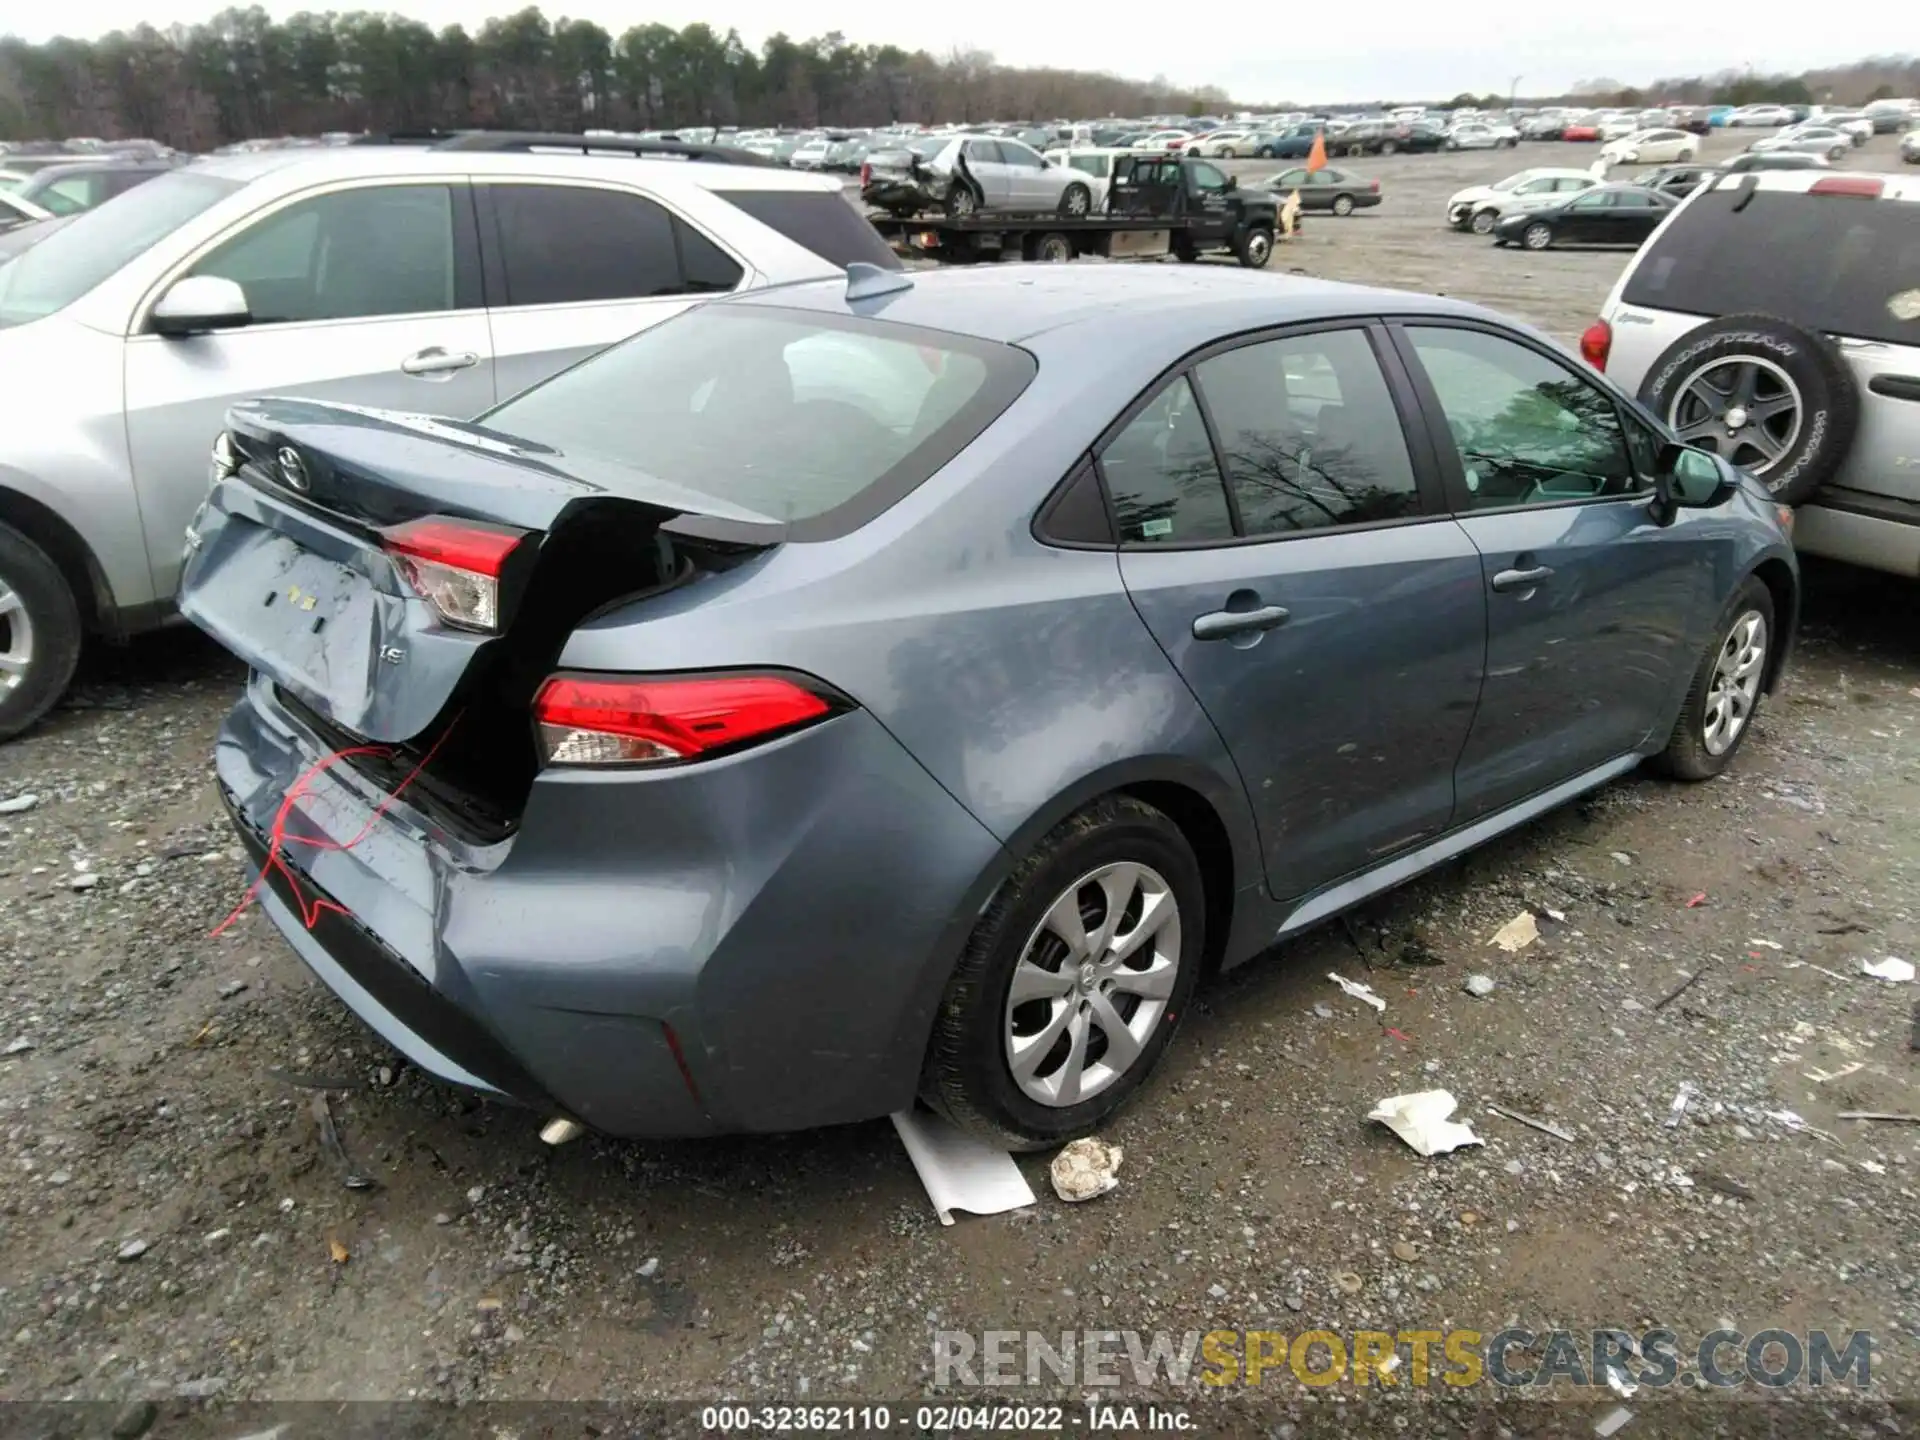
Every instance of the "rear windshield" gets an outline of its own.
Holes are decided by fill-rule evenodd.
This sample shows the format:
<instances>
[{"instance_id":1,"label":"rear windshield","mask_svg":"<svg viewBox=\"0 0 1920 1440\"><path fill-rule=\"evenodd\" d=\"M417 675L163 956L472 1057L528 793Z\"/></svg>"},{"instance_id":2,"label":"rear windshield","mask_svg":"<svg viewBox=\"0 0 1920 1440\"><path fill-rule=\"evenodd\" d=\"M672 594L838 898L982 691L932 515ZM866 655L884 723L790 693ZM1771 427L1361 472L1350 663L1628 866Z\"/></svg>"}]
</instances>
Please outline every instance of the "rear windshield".
<instances>
[{"instance_id":1,"label":"rear windshield","mask_svg":"<svg viewBox=\"0 0 1920 1440\"><path fill-rule=\"evenodd\" d=\"M68 220L62 229L0 267L0 328L28 323L61 310L109 278L133 258L240 187L235 182L181 170L162 175Z\"/></svg>"},{"instance_id":2,"label":"rear windshield","mask_svg":"<svg viewBox=\"0 0 1920 1440\"><path fill-rule=\"evenodd\" d=\"M1029 383L1037 367L1029 354L1012 346L879 321L758 306L710 305L658 325L507 402L482 419L489 428L563 453L586 455L789 525L794 539L817 539L849 532L925 481L982 432Z\"/></svg>"},{"instance_id":3,"label":"rear windshield","mask_svg":"<svg viewBox=\"0 0 1920 1440\"><path fill-rule=\"evenodd\" d=\"M857 261L888 269L901 269L901 262L869 222L838 192L762 190L717 190L713 193L839 269Z\"/></svg>"},{"instance_id":4,"label":"rear windshield","mask_svg":"<svg viewBox=\"0 0 1920 1440\"><path fill-rule=\"evenodd\" d=\"M1920 210L1913 203L1760 190L1740 209L1742 189L1734 186L1701 194L1654 240L1630 274L1622 297L1627 304L1711 316L1757 311L1777 315L1818 331L1902 345L1920 345L1920 311L1914 300L1920 277Z\"/></svg>"}]
</instances>

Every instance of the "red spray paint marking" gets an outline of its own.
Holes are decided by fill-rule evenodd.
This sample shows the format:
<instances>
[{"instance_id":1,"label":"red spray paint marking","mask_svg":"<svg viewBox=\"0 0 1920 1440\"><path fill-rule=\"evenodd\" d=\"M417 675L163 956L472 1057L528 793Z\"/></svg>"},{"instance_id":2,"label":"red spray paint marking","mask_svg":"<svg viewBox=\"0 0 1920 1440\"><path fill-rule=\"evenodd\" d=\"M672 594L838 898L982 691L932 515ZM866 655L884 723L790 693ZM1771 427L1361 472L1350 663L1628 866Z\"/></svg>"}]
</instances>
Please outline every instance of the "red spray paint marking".
<instances>
[{"instance_id":1,"label":"red spray paint marking","mask_svg":"<svg viewBox=\"0 0 1920 1440\"><path fill-rule=\"evenodd\" d=\"M391 747L378 745L351 747L330 752L302 772L283 797L270 828L268 853L260 871L231 912L209 934L216 939L237 922L257 896L270 873L277 871L287 882L304 927L311 932L326 911L348 915L348 910L323 896L309 900L302 890L300 875L285 859L285 847L290 844L304 845L319 851L352 849L369 835L391 806L433 758L439 748L458 723L457 715L407 775L374 809L358 833L342 843L323 836L288 835L286 828L297 802L310 793L310 787L318 777L339 762L361 756L384 757L392 755Z\"/></svg>"}]
</instances>

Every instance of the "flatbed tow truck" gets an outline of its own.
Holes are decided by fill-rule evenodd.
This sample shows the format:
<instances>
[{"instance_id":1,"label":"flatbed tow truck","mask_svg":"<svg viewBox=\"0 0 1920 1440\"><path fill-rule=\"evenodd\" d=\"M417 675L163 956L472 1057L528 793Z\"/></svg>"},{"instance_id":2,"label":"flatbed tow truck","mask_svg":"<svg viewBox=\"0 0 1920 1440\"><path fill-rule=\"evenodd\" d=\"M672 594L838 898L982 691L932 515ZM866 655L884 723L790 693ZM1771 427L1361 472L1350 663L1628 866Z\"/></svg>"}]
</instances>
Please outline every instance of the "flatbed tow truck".
<instances>
[{"instance_id":1,"label":"flatbed tow truck","mask_svg":"<svg viewBox=\"0 0 1920 1440\"><path fill-rule=\"evenodd\" d=\"M873 213L868 219L899 253L953 263L999 260L1064 261L1090 255L1119 259L1173 255L1185 262L1210 252L1228 252L1248 268L1263 268L1270 259L1279 229L1278 204L1269 193L1240 190L1236 180L1204 162L1169 154L1144 154L1117 159L1103 210L1079 218L1055 214L978 213L961 218L936 216L902 218Z\"/></svg>"}]
</instances>

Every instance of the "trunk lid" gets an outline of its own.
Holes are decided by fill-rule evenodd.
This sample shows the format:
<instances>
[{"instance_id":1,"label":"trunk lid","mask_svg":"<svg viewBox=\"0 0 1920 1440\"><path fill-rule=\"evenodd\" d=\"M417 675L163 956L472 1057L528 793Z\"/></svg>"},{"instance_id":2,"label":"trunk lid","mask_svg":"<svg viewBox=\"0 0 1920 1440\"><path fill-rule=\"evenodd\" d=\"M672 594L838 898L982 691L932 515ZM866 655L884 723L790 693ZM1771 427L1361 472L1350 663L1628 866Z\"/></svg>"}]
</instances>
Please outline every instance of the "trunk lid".
<instances>
[{"instance_id":1,"label":"trunk lid","mask_svg":"<svg viewBox=\"0 0 1920 1440\"><path fill-rule=\"evenodd\" d=\"M214 484L190 528L180 610L317 719L349 738L398 745L439 734L448 712L474 707L521 725L535 687L574 625L608 602L670 587L780 542L784 530L775 522L630 470L560 454L471 424L308 401L275 399L244 404L230 412L225 453L216 457ZM495 568L491 605L476 609L492 626L453 622L418 583L414 555L450 555L457 579ZM473 562L413 542L423 529L438 538L464 536L496 549L492 560Z\"/></svg>"}]
</instances>

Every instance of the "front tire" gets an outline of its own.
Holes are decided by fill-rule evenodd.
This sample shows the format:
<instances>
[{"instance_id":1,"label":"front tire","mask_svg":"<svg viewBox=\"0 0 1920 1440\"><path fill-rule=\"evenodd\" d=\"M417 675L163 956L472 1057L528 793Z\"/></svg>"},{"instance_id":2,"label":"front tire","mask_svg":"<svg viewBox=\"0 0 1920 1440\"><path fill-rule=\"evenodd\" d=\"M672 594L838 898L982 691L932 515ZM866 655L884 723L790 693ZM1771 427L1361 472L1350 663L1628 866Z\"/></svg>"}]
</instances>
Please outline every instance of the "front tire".
<instances>
[{"instance_id":1,"label":"front tire","mask_svg":"<svg viewBox=\"0 0 1920 1440\"><path fill-rule=\"evenodd\" d=\"M1522 242L1525 248L1531 251L1544 251L1553 244L1553 233L1551 227L1540 221L1526 227L1522 237Z\"/></svg>"},{"instance_id":2,"label":"front tire","mask_svg":"<svg viewBox=\"0 0 1920 1440\"><path fill-rule=\"evenodd\" d=\"M1089 1133L1114 1114L1141 1085L1167 1047L1194 988L1205 950L1204 890L1197 860L1177 826L1165 814L1129 796L1114 795L1097 801L1050 831L1001 887L978 921L942 998L922 1075L921 1096L954 1123L1014 1150L1040 1149Z\"/></svg>"},{"instance_id":3,"label":"front tire","mask_svg":"<svg viewBox=\"0 0 1920 1440\"><path fill-rule=\"evenodd\" d=\"M64 693L78 663L83 634L77 601L57 566L37 545L13 528L0 523L0 741L14 737L43 716Z\"/></svg>"},{"instance_id":4,"label":"front tire","mask_svg":"<svg viewBox=\"0 0 1920 1440\"><path fill-rule=\"evenodd\" d=\"M1749 575L1736 592L1714 629L1714 638L1699 663L1666 748L1653 760L1657 769L1675 779L1692 782L1713 778L1725 770L1748 733L1761 702L1777 633L1772 595L1763 582Z\"/></svg>"},{"instance_id":5,"label":"front tire","mask_svg":"<svg viewBox=\"0 0 1920 1440\"><path fill-rule=\"evenodd\" d=\"M1254 226L1242 232L1235 241L1234 252L1240 264L1247 268L1264 268L1270 260L1274 243L1272 231L1263 226Z\"/></svg>"},{"instance_id":6,"label":"front tire","mask_svg":"<svg viewBox=\"0 0 1920 1440\"><path fill-rule=\"evenodd\" d=\"M1379 153L1383 156L1392 156L1397 152L1398 146L1396 141L1390 139L1382 142Z\"/></svg>"}]
</instances>

